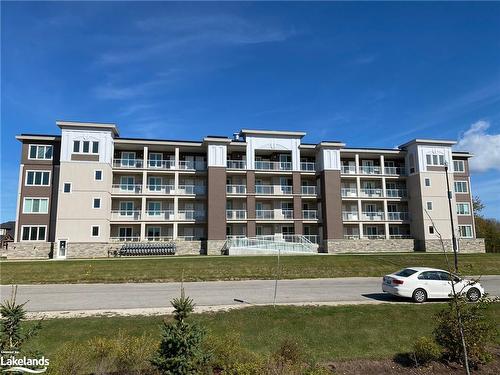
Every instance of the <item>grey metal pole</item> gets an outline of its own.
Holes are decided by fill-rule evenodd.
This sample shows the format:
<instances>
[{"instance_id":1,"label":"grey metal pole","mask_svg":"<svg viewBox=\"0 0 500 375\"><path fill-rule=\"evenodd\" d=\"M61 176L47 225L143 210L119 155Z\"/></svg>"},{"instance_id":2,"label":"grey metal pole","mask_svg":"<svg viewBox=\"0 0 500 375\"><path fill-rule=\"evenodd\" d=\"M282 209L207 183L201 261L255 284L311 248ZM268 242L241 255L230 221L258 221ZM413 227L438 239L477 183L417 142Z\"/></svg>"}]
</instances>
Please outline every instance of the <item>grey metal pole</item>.
<instances>
[{"instance_id":1,"label":"grey metal pole","mask_svg":"<svg viewBox=\"0 0 500 375\"><path fill-rule=\"evenodd\" d=\"M445 170L447 189L450 217L452 236L452 244L454 255L454 264L455 272L458 273L458 264L457 247L457 243L455 235L454 223L453 220L452 199L452 193L450 190L449 184L448 169L448 165L449 164L445 163Z\"/></svg>"}]
</instances>

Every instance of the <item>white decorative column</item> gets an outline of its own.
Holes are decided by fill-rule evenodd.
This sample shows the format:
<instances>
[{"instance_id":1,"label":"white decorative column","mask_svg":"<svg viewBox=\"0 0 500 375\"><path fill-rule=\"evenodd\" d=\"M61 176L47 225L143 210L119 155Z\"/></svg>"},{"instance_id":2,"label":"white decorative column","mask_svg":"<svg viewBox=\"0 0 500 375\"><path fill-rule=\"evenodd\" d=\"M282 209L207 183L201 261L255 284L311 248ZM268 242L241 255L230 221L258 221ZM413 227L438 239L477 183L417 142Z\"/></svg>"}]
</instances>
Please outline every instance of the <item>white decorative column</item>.
<instances>
[{"instance_id":1,"label":"white decorative column","mask_svg":"<svg viewBox=\"0 0 500 375\"><path fill-rule=\"evenodd\" d=\"M360 170L359 165L360 167L359 158L359 154L355 154L355 173L359 174L360 172Z\"/></svg>"}]
</instances>

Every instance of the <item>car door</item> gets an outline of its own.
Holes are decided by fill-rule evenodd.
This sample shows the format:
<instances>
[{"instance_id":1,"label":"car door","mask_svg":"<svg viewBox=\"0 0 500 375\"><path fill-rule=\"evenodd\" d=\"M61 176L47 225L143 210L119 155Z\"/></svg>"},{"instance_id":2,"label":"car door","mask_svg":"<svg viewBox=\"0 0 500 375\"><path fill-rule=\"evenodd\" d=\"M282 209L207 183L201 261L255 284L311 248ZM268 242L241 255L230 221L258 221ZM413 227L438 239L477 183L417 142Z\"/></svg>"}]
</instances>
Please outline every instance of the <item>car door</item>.
<instances>
[{"instance_id":1,"label":"car door","mask_svg":"<svg viewBox=\"0 0 500 375\"><path fill-rule=\"evenodd\" d=\"M439 271L426 271L421 273L418 278L421 283L423 287L427 292L429 298L447 298L449 285L447 280L442 280L441 276Z\"/></svg>"}]
</instances>

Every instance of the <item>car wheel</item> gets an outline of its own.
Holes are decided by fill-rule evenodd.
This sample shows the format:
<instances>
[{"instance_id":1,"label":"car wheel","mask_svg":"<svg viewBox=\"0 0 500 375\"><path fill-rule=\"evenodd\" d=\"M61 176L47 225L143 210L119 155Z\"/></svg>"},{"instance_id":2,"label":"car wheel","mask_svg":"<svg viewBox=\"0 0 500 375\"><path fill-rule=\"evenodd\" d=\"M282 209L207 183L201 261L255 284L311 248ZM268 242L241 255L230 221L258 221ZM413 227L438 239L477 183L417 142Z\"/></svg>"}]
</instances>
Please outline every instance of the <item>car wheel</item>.
<instances>
[{"instance_id":1,"label":"car wheel","mask_svg":"<svg viewBox=\"0 0 500 375\"><path fill-rule=\"evenodd\" d=\"M470 288L467 292L466 294L467 298L470 302L475 302L479 300L481 296L481 292L476 288Z\"/></svg>"},{"instance_id":2,"label":"car wheel","mask_svg":"<svg viewBox=\"0 0 500 375\"><path fill-rule=\"evenodd\" d=\"M425 290L419 288L414 291L412 297L414 302L418 303L422 303L426 301L427 299L427 294Z\"/></svg>"}]
</instances>

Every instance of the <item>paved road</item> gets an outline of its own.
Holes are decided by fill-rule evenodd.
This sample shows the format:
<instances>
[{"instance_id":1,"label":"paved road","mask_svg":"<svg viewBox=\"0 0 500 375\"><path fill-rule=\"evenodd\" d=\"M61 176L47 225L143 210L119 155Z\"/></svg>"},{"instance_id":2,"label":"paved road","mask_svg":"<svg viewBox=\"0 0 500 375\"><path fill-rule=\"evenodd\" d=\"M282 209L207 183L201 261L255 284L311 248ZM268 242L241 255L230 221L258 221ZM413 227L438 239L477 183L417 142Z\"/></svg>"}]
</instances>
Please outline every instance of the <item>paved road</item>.
<instances>
[{"instance_id":1,"label":"paved road","mask_svg":"<svg viewBox=\"0 0 500 375\"><path fill-rule=\"evenodd\" d=\"M29 300L26 306L28 311L34 312L97 310L112 310L165 308L170 306L169 301L180 294L180 283L145 283L137 284L130 283L126 284L81 284L19 285L18 290L18 302ZM283 280L278 283L277 303L289 304L316 303L320 304L335 303L401 302L382 293L380 287L381 278L365 277L354 277L352 278ZM217 306L238 304L233 299L239 299L254 304L272 304L274 291L274 280L254 280L250 281L199 282L184 283L186 294L193 298L197 306ZM500 295L500 276L483 276L481 282L487 292L493 295ZM1 288L2 300L10 295L10 286L2 285Z\"/></svg>"}]
</instances>

